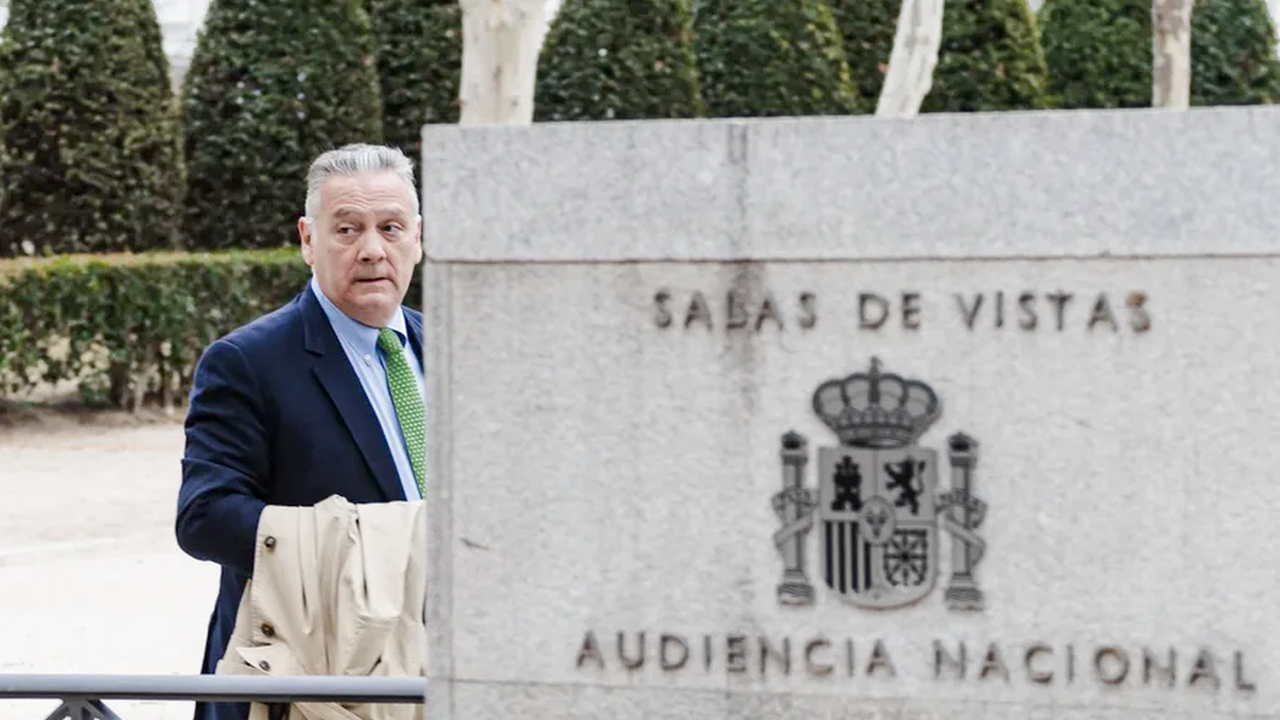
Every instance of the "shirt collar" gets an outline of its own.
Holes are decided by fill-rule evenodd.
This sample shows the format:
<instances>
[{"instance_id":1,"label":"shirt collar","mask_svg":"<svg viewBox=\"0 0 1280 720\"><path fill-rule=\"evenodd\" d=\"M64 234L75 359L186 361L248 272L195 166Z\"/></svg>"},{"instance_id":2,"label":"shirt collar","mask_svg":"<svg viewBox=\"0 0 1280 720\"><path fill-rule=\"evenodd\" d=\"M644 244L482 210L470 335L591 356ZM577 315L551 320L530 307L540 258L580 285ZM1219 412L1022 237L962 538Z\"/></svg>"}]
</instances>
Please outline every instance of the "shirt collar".
<instances>
[{"instance_id":1,"label":"shirt collar","mask_svg":"<svg viewBox=\"0 0 1280 720\"><path fill-rule=\"evenodd\" d=\"M363 354L373 354L376 350L380 329L366 325L348 316L329 300L320 288L318 281L313 274L309 283L336 334L353 345ZM407 327L403 310L398 308L389 321L388 327L396 332L402 346L407 342Z\"/></svg>"}]
</instances>

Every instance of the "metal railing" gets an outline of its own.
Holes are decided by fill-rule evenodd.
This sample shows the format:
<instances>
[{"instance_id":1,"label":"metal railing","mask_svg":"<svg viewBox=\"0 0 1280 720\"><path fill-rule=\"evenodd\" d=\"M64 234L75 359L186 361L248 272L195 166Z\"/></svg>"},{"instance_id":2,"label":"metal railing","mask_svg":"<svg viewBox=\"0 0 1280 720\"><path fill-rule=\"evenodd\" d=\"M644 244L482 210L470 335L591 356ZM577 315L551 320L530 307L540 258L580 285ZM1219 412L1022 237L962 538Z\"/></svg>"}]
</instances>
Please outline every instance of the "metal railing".
<instances>
[{"instance_id":1,"label":"metal railing","mask_svg":"<svg viewBox=\"0 0 1280 720\"><path fill-rule=\"evenodd\" d=\"M50 699L62 702L45 720L122 720L106 705L105 700L145 700L255 702L310 702L424 704L427 685L426 680L412 677L400 678L338 676L300 676L296 677L217 675L180 676L39 674L0 674L0 699Z\"/></svg>"}]
</instances>

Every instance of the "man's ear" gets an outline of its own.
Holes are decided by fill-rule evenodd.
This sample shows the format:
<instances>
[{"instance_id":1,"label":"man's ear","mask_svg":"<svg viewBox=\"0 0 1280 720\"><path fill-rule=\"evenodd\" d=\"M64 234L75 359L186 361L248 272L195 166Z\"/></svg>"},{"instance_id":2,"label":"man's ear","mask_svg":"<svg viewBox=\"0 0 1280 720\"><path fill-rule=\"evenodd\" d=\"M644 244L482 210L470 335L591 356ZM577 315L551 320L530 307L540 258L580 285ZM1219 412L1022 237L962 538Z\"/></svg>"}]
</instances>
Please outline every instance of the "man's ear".
<instances>
[{"instance_id":1,"label":"man's ear","mask_svg":"<svg viewBox=\"0 0 1280 720\"><path fill-rule=\"evenodd\" d=\"M416 240L416 245L418 252L416 263L421 261L425 253L423 242L422 230L423 226L422 217L419 213L417 220L415 232Z\"/></svg>"},{"instance_id":2,"label":"man's ear","mask_svg":"<svg viewBox=\"0 0 1280 720\"><path fill-rule=\"evenodd\" d=\"M313 247L312 241L313 241L311 225L307 217L303 216L298 219L298 230L300 238L301 253L308 267L312 265Z\"/></svg>"}]
</instances>

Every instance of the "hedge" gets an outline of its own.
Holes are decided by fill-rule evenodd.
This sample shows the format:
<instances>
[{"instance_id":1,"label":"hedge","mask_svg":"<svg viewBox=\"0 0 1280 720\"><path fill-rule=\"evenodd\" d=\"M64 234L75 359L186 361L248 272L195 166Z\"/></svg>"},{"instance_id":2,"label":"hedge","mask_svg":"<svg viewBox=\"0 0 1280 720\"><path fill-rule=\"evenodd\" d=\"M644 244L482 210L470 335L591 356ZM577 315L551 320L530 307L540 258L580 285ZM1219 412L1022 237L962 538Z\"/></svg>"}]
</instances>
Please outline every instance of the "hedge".
<instances>
[{"instance_id":1,"label":"hedge","mask_svg":"<svg viewBox=\"0 0 1280 720\"><path fill-rule=\"evenodd\" d=\"M12 0L0 43L0 256L47 255L66 252L140 251L179 246L180 214L184 181L178 115L157 18L151 0Z\"/></svg>"},{"instance_id":2,"label":"hedge","mask_svg":"<svg viewBox=\"0 0 1280 720\"><path fill-rule=\"evenodd\" d=\"M901 0L828 0L840 31L850 70L860 96L862 106L874 112L882 87L892 50Z\"/></svg>"},{"instance_id":3,"label":"hedge","mask_svg":"<svg viewBox=\"0 0 1280 720\"><path fill-rule=\"evenodd\" d=\"M271 0L212 0L184 82L184 130L189 179L184 228L190 247L202 250L275 247L296 241L296 223L304 208L306 170L317 154L351 142L382 142L383 110L377 68L377 46L369 17L360 0Z\"/></svg>"},{"instance_id":4,"label":"hedge","mask_svg":"<svg viewBox=\"0 0 1280 720\"><path fill-rule=\"evenodd\" d=\"M1045 0L1038 13L1041 38L1049 71L1049 104L1056 108L1120 108L1151 107L1151 71L1152 63L1151 0Z\"/></svg>"},{"instance_id":5,"label":"hedge","mask_svg":"<svg viewBox=\"0 0 1280 720\"><path fill-rule=\"evenodd\" d=\"M533 117L537 121L621 120L693 118L703 114L704 108L699 88L697 61L692 44L692 12L688 0L565 0L551 23L539 56Z\"/></svg>"},{"instance_id":6,"label":"hedge","mask_svg":"<svg viewBox=\"0 0 1280 720\"><path fill-rule=\"evenodd\" d=\"M826 0L699 0L695 3L694 42L701 78L701 91L710 117L846 115L864 111L849 69L839 29Z\"/></svg>"},{"instance_id":7,"label":"hedge","mask_svg":"<svg viewBox=\"0 0 1280 720\"><path fill-rule=\"evenodd\" d=\"M931 90L922 103L921 112L984 112L1040 109L1047 105L1048 72L1034 14L1026 0L947 0L944 10L943 35Z\"/></svg>"},{"instance_id":8,"label":"hedge","mask_svg":"<svg viewBox=\"0 0 1280 720\"><path fill-rule=\"evenodd\" d=\"M1277 55L1277 33L1265 0L1196 0L1192 17L1191 52L1191 105L1203 106L1270 104L1280 101L1280 59Z\"/></svg>"},{"instance_id":9,"label":"hedge","mask_svg":"<svg viewBox=\"0 0 1280 720\"><path fill-rule=\"evenodd\" d=\"M76 381L87 403L133 409L143 404L185 402L196 361L210 342L237 327L285 303L303 290L311 273L296 247L268 250L197 253L169 252L142 254L82 255L0 261L0 396L14 397L50 382ZM419 309L421 305L420 273L416 273L405 304Z\"/></svg>"},{"instance_id":10,"label":"hedge","mask_svg":"<svg viewBox=\"0 0 1280 720\"><path fill-rule=\"evenodd\" d=\"M1150 107L1152 99L1151 3L1138 0L1047 0L1039 12L1042 40L1051 77L1051 106L1061 108L1117 108ZM1276 31L1264 0L1197 0L1193 9L1191 35L1191 104L1196 106L1274 103L1280 99L1280 59L1276 55Z\"/></svg>"},{"instance_id":11,"label":"hedge","mask_svg":"<svg viewBox=\"0 0 1280 720\"><path fill-rule=\"evenodd\" d=\"M930 92L922 104L922 112L959 112L1031 109L1045 106L1047 68L1038 40L1034 14L1025 0L947 0L944 7L942 40ZM875 109L891 55L902 0L829 0L843 39L848 62L864 106Z\"/></svg>"},{"instance_id":12,"label":"hedge","mask_svg":"<svg viewBox=\"0 0 1280 720\"><path fill-rule=\"evenodd\" d=\"M415 170L419 169L421 158L421 132L423 124L455 124L460 117L459 97L462 54L461 8L455 0L365 0L379 44L378 67L383 104L383 133L385 142L400 148L413 160Z\"/></svg>"}]
</instances>

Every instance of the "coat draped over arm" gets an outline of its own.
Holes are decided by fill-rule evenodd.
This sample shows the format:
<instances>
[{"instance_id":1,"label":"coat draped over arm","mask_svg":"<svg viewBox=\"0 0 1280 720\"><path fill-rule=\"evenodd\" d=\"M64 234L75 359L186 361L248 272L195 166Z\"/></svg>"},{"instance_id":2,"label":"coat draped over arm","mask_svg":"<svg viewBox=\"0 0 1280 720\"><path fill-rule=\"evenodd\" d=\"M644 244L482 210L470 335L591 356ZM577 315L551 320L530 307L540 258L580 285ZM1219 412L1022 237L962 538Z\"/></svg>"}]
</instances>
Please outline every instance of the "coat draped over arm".
<instances>
[{"instance_id":1,"label":"coat draped over arm","mask_svg":"<svg viewBox=\"0 0 1280 720\"><path fill-rule=\"evenodd\" d=\"M387 676L425 677L425 505L424 501L355 504L335 495L312 507L267 506L262 513L256 536L254 569L240 603L231 642L216 670L217 674ZM303 702L291 705L287 720L423 720L423 705L391 704L371 705ZM265 704L253 703L249 720L267 720L271 713Z\"/></svg>"}]
</instances>

